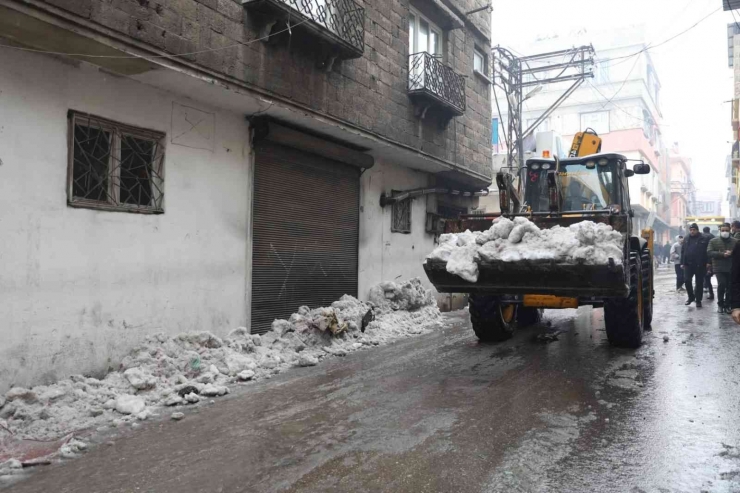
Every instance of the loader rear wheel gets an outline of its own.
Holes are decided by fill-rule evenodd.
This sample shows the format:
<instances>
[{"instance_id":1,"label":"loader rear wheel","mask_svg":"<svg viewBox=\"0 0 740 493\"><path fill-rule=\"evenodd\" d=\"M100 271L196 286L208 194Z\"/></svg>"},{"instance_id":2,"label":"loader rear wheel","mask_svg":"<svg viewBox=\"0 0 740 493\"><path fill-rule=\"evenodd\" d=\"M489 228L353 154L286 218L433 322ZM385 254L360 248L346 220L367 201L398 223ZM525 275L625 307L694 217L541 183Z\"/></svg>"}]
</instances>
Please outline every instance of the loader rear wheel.
<instances>
[{"instance_id":1,"label":"loader rear wheel","mask_svg":"<svg viewBox=\"0 0 740 493\"><path fill-rule=\"evenodd\" d=\"M530 326L540 323L542 318L542 314L543 310L536 308L527 308L519 307L517 313L517 326L522 328Z\"/></svg>"},{"instance_id":2,"label":"loader rear wheel","mask_svg":"<svg viewBox=\"0 0 740 493\"><path fill-rule=\"evenodd\" d=\"M648 331L653 329L651 326L653 314L653 275L654 273L651 253L648 249L644 249L641 254L642 264L643 307L643 328Z\"/></svg>"},{"instance_id":3,"label":"loader rear wheel","mask_svg":"<svg viewBox=\"0 0 740 493\"><path fill-rule=\"evenodd\" d=\"M479 340L483 342L500 342L511 338L514 328L514 323L516 319L517 305L500 303L497 298L489 296L471 295L469 298L469 310L471 322L474 331Z\"/></svg>"},{"instance_id":4,"label":"loader rear wheel","mask_svg":"<svg viewBox=\"0 0 740 493\"><path fill-rule=\"evenodd\" d=\"M630 252L629 263L629 294L627 298L607 299L604 305L604 314L607 336L610 343L615 346L631 348L636 348L641 345L643 332L644 299L642 285L642 259L637 252Z\"/></svg>"}]
</instances>

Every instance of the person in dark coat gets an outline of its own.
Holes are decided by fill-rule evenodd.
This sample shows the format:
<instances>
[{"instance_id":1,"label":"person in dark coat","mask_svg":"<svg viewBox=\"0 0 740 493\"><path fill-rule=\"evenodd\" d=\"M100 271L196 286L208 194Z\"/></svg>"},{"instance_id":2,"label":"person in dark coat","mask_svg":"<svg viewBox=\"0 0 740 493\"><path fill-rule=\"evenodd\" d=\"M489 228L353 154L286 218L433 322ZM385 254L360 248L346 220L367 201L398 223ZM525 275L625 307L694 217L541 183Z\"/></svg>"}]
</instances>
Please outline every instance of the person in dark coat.
<instances>
[{"instance_id":1,"label":"person in dark coat","mask_svg":"<svg viewBox=\"0 0 740 493\"><path fill-rule=\"evenodd\" d=\"M704 284L705 290L708 294L708 300L714 300L714 292L712 283L711 279L714 274L711 262L707 264L707 269ZM703 227L703 235L708 238L708 245L715 237L710 231L710 227Z\"/></svg>"},{"instance_id":2,"label":"person in dark coat","mask_svg":"<svg viewBox=\"0 0 740 493\"><path fill-rule=\"evenodd\" d=\"M670 254L672 246L668 240L667 240L665 244L662 249L662 255L663 259L662 260L664 264L668 265L670 262Z\"/></svg>"},{"instance_id":3,"label":"person in dark coat","mask_svg":"<svg viewBox=\"0 0 740 493\"><path fill-rule=\"evenodd\" d=\"M732 222L731 227L731 236L739 240L740 240L740 221L736 221L738 220Z\"/></svg>"},{"instance_id":4,"label":"person in dark coat","mask_svg":"<svg viewBox=\"0 0 740 493\"><path fill-rule=\"evenodd\" d=\"M717 278L718 282L718 313L730 313L731 301L731 271L732 263L731 256L739 240L732 237L730 232L731 226L726 223L721 226L720 233L720 237L712 239L709 244L708 251L708 256L713 267L713 271Z\"/></svg>"},{"instance_id":5,"label":"person in dark coat","mask_svg":"<svg viewBox=\"0 0 740 493\"><path fill-rule=\"evenodd\" d=\"M692 223L689 228L690 232L689 236L685 238L682 248L681 257L681 266L685 275L685 282L688 298L686 305L696 302L696 308L702 307L703 291L703 284L706 273L708 238L704 235L700 234L699 229L696 223ZM693 281L695 278L695 287Z\"/></svg>"},{"instance_id":6,"label":"person in dark coat","mask_svg":"<svg viewBox=\"0 0 740 493\"><path fill-rule=\"evenodd\" d=\"M730 301L732 310L731 314L734 321L738 324L740 324L740 247L736 246L733 250L731 257L732 261L730 281L730 287L731 297Z\"/></svg>"}]
</instances>

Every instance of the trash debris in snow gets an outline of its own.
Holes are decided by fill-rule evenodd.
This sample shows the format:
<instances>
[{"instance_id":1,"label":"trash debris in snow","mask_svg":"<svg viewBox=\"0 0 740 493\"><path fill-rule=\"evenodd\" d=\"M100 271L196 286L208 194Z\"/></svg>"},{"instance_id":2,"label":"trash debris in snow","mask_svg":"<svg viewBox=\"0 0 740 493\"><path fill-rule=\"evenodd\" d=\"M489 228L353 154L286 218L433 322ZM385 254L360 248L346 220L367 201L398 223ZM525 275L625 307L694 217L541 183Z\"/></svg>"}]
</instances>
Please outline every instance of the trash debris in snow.
<instances>
[{"instance_id":1,"label":"trash debris in snow","mask_svg":"<svg viewBox=\"0 0 740 493\"><path fill-rule=\"evenodd\" d=\"M554 342L559 340L559 335L563 332L559 330L554 330L556 331L551 331L534 335L532 339L534 342L543 343L549 343Z\"/></svg>"},{"instance_id":2,"label":"trash debris in snow","mask_svg":"<svg viewBox=\"0 0 740 493\"><path fill-rule=\"evenodd\" d=\"M622 264L623 236L610 226L590 221L583 221L567 227L556 226L550 229L541 229L524 217L517 217L513 220L503 217L496 219L489 230L482 232L466 231L462 233L441 235L438 247L433 250L427 259L445 261L447 271L469 282L478 282L478 262L483 261L494 262L539 261L546 260L564 263L595 265L607 265L610 258L617 264Z\"/></svg>"},{"instance_id":3,"label":"trash debris in snow","mask_svg":"<svg viewBox=\"0 0 740 493\"><path fill-rule=\"evenodd\" d=\"M38 386L31 389L16 387L10 389L0 401L0 458L23 458L13 449L14 445L53 441L54 446L44 457L54 452L65 457L74 457L86 449L85 443L76 439L82 430L102 430L108 427L138 426L137 422L152 417L158 408L190 405L228 394L231 386L241 382L256 381L294 367L313 366L329 356L344 356L348 353L428 331L440 322L440 314L431 292L423 288L418 278L404 283L385 282L371 289L370 302L366 304L347 294L327 307L312 309L301 307L287 320L275 320L270 331L262 335L249 334L245 327L234 329L224 339L206 331L169 336L162 334L152 335L123 359L119 369L100 379L77 375L48 386ZM0 475L9 475L13 468L3 463ZM177 420L178 413L172 412L170 418Z\"/></svg>"},{"instance_id":4,"label":"trash debris in snow","mask_svg":"<svg viewBox=\"0 0 740 493\"><path fill-rule=\"evenodd\" d=\"M670 339L669 336L665 335L664 337L663 335L663 342L669 342Z\"/></svg>"}]
</instances>

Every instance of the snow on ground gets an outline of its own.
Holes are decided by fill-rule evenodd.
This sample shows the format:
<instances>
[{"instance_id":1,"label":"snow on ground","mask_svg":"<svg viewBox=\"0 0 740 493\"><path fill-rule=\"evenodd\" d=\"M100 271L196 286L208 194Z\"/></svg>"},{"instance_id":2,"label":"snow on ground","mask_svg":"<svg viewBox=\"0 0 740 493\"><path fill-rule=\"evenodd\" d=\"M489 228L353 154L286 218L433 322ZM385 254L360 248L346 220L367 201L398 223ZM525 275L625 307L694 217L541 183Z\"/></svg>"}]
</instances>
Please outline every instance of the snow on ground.
<instances>
[{"instance_id":1,"label":"snow on ground","mask_svg":"<svg viewBox=\"0 0 740 493\"><path fill-rule=\"evenodd\" d=\"M119 371L111 372L101 379L77 375L48 386L38 386L31 389L15 387L0 397L0 476L19 474L22 458L12 452L22 443L48 443L47 452L53 452L63 457L73 457L85 450L86 444L74 438L77 434L132 424L173 408L228 394L236 383L259 380L297 366L314 366L327 356L343 356L350 352L429 331L442 319L431 292L423 288L418 278L403 283L385 282L371 289L368 304L346 295L328 307L313 309L302 307L287 320L275 320L272 330L260 336L249 334L245 327L234 329L223 339L208 332L182 334L175 336L153 335L122 360ZM173 413L173 419L181 419L181 413ZM38 460L40 454L36 452L33 457Z\"/></svg>"},{"instance_id":2,"label":"snow on ground","mask_svg":"<svg viewBox=\"0 0 740 493\"><path fill-rule=\"evenodd\" d=\"M507 218L501 217L496 219L489 230L482 232L472 232L468 230L463 233L440 235L440 245L426 258L433 260L441 260L447 262L447 271L460 277L469 282L478 282L478 261L501 261L505 262L550 260L555 262L594 265L606 265L611 257L617 265L622 263L624 237L610 226L590 221L583 221L566 228L559 226L548 229L541 229L524 217L516 217L513 221Z\"/></svg>"}]
</instances>

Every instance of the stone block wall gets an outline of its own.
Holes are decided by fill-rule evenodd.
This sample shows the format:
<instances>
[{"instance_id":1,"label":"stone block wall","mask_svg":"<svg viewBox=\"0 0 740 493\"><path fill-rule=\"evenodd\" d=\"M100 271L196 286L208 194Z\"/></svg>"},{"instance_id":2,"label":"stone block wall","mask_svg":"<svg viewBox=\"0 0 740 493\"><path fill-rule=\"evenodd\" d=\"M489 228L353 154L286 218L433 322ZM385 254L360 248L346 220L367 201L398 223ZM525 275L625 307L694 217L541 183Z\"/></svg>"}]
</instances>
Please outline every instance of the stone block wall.
<instances>
[{"instance_id":1,"label":"stone block wall","mask_svg":"<svg viewBox=\"0 0 740 493\"><path fill-rule=\"evenodd\" d=\"M328 73L317 65L317 43L311 38L304 38L297 28L291 34L284 32L268 43L259 40L266 21L264 16L246 10L235 0L46 0L51 4L172 54L184 54L184 58L216 72L265 89L272 93L402 144L417 149L486 177L491 176L491 109L489 81L473 73L473 50L476 45L485 53L490 52L488 11L468 16L465 27L447 30L444 35L445 61L466 78L466 113L445 125L440 125L441 115L432 110L421 120L407 94L409 30L408 26L409 0L388 0L358 1L365 9L365 46L362 58L337 62ZM414 2L415 7L431 17L444 17L445 8L465 19L464 12L480 7L479 0L424 0ZM434 2L444 2L442 9Z\"/></svg>"}]
</instances>

